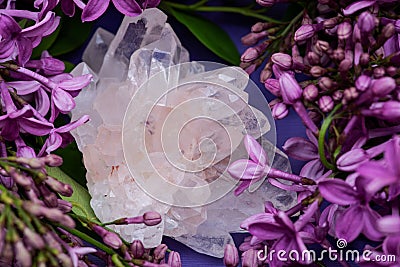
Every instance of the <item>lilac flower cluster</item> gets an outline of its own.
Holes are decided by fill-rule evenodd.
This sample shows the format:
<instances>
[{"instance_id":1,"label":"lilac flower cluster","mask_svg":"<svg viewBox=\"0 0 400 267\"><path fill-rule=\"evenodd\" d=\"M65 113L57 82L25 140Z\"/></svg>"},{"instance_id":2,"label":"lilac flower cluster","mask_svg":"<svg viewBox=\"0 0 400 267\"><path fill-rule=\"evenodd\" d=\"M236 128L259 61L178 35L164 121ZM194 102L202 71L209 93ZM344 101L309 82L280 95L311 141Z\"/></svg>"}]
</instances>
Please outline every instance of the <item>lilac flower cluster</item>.
<instances>
[{"instance_id":1,"label":"lilac flower cluster","mask_svg":"<svg viewBox=\"0 0 400 267\"><path fill-rule=\"evenodd\" d=\"M289 210L283 211L277 209L270 203L265 203L265 213L253 215L241 224L251 235L240 247L243 252L243 266L285 266L289 264L308 264L312 262L280 262L276 256L266 257L267 261L260 261L255 252L266 245L273 250L297 250L301 256L309 244L317 244L326 249L335 247L330 241L332 237L352 242L361 235L374 242L373 247L369 244L364 248L373 252L371 259L380 255L396 255L396 260L391 262L367 261L359 260L361 266L400 266L400 217L399 212L400 182L400 21L398 1L340 1L321 0L305 4L305 9L288 24L282 26L261 22L254 25L251 33L242 38L242 43L252 45L242 56L242 65L250 73L263 62L267 53L272 53L260 75L267 90L277 97L271 104L273 116L278 120L286 117L291 106L306 126L307 138L295 137L288 139L282 148L291 157L306 162L299 175L282 173L269 167L267 157L261 146L249 135L244 140L250 159L237 161L229 167L230 174L241 181L235 193L239 194L254 181L266 178L272 184L283 189L298 192L298 204ZM238 262L233 248L226 249L226 266L237 266ZM279 1L256 1L268 7ZM299 74L309 76L306 81L298 82ZM343 266L348 266L346 262L341 262Z\"/></svg>"},{"instance_id":2,"label":"lilac flower cluster","mask_svg":"<svg viewBox=\"0 0 400 267\"><path fill-rule=\"evenodd\" d=\"M61 166L63 159L50 153L70 143L73 139L69 132L89 120L89 116L83 116L78 120L59 126L60 122L56 121L60 114L68 114L75 106L74 97L93 80L90 74L76 77L64 72L65 67L63 62L52 57L47 51L43 51L40 59L31 59L33 49L39 46L43 37L50 36L59 26L60 19L53 10L60 3L63 11L70 16L74 15L76 6L82 10L82 21L93 20L99 17L107 7L110 1L101 1L89 0L87 4L79 0L33 0L31 10L16 10L16 0L0 1L0 130L0 266L96 266L84 255L90 253L101 259L109 266L181 266L179 253L169 252L168 262L165 257L167 247L163 244L154 249L145 249L139 240L129 243L105 226L111 224L142 224L153 226L161 223L161 215L155 212L149 212L133 218L124 218L105 224L74 214L72 203L62 199L73 194L72 187L47 174L47 168ZM159 1L141 1L113 0L115 6L123 13L129 15L138 15L144 8L156 6ZM97 235L104 242L99 242L75 227L78 225ZM85 247L83 241L89 243L92 247Z\"/></svg>"}]
</instances>

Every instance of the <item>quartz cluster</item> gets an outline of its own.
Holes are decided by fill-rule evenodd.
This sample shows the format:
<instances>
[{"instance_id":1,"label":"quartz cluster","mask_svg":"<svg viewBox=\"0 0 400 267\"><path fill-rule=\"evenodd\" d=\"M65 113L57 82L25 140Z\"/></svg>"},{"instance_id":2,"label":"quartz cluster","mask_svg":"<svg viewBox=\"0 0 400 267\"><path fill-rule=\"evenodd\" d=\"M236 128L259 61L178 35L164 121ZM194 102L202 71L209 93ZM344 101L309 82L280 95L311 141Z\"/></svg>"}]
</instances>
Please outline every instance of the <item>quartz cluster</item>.
<instances>
[{"instance_id":1,"label":"quartz cluster","mask_svg":"<svg viewBox=\"0 0 400 267\"><path fill-rule=\"evenodd\" d=\"M218 177L234 186L237 181L227 175L226 168L235 150L235 159L248 157L241 142L244 132L251 132L255 120L260 129L252 135L260 139L271 159L273 166L284 171L291 171L287 157L263 136L270 128L267 116L247 104L248 96L245 90L249 78L240 68L230 67L208 70L206 65L197 62L189 63L189 55L166 20L167 16L157 9L147 9L138 17L124 19L116 35L99 28L94 35L83 55L83 62L73 70L72 75L92 74L95 78L92 83L76 97L76 107L71 114L73 120L85 114L90 114L90 121L72 132L83 155L87 174L87 186L92 197L91 205L98 218L104 222L119 218L136 216L154 209L163 215L163 223L151 227L139 225L115 226L115 230L129 241L140 238L146 247L153 247L159 244L163 235L171 236L200 252L222 258L224 245L233 241L228 232L240 232L240 223L250 215L264 211L263 201L272 201L277 208L284 209L291 207L295 202L295 194L276 188L265 181L254 193L246 192L236 198L231 192L213 201L205 201L206 205L175 205L143 189L138 183L145 178L159 175L179 186L205 186L212 196L213 187L208 187ZM195 172L185 172L189 165L179 166L179 160L172 164L167 157L177 156L173 147L160 145L163 122L169 117L172 122L197 109L211 111L218 115L218 125L229 131L231 150L227 149L226 132L217 130L216 124L202 119L196 121L189 127L183 127L176 146L186 159L193 160L200 164L206 163L196 159L209 156L207 167ZM163 78L167 72L171 81L171 66L183 65L178 69L184 80L207 81L208 85L182 86L154 102L149 117L142 114L150 96L163 88L154 77ZM217 109L213 102L193 102L185 109L184 103L200 97L225 102L230 109L227 114ZM236 93L239 97L223 90L221 84L237 88ZM207 154L216 147L223 151L214 157ZM151 164L139 164L146 155ZM128 147L122 139L128 136L130 141ZM136 165L144 167L141 172L133 169ZM153 91L148 84L156 84L158 89ZM235 125L235 119L241 121L242 127ZM212 143L202 142L203 138L208 138ZM172 124L166 134L170 133L174 128ZM239 104L238 99L244 101L246 105ZM165 188L161 187L157 191L162 193ZM190 162L190 169L197 168ZM181 110L173 113L178 106ZM130 102L134 98L136 103Z\"/></svg>"}]
</instances>

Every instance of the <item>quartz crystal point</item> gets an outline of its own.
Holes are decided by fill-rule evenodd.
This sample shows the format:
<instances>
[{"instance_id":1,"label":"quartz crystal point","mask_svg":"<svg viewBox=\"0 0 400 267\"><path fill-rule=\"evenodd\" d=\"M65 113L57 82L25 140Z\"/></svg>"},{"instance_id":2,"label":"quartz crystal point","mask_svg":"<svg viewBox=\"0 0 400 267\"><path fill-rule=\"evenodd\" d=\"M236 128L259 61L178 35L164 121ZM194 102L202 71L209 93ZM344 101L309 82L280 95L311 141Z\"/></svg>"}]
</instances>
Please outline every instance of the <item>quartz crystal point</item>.
<instances>
[{"instance_id":1,"label":"quartz crystal point","mask_svg":"<svg viewBox=\"0 0 400 267\"><path fill-rule=\"evenodd\" d=\"M71 114L73 120L84 114L90 114L91 121L76 129L73 134L82 153L87 171L87 186L92 197L91 205L98 218L103 222L123 217L133 217L155 209L163 216L163 223L150 227L143 225L122 225L113 227L124 238L129 241L141 239L145 247L154 247L161 243L162 234L176 238L197 251L222 258L225 244L234 242L228 233L240 231L239 225L248 216L262 212L266 200L272 201L277 208L286 209L295 204L295 195L273 187L266 180L256 192L246 192L236 198L231 192L216 201L203 206L191 207L178 207L163 203L145 193L137 183L138 177L134 177L130 171L128 158L124 157L124 148L122 138L124 115L133 96L140 95L139 88L157 74L177 64L189 61L189 55L166 20L167 16L157 9L146 9L139 17L125 18L115 36L103 29L97 30L84 53L83 62L72 71L72 75L93 74L94 81L76 97L76 107ZM242 70L234 67L227 67L209 71L201 63L191 63L178 74L189 80L194 79L205 82L216 82L234 90L235 94L226 93L217 86L182 87L169 93L155 105L151 115L155 122L165 120L166 117L174 115L177 121L191 112L208 112L217 118L219 123L225 126L232 138L237 157L247 158L246 152L243 148L242 139L244 130L259 138L270 130L268 121L262 112L247 105L248 95L244 90L248 83L248 76L244 75ZM173 147L161 148L158 133L151 136L132 135L133 142L143 143L153 166L143 163L141 169L143 175L154 176L158 171L172 183L184 186L197 185L208 185L218 173L223 172L232 156L228 150L222 150L212 161L213 166L203 171L186 173L170 166L166 156L179 160L178 151ZM186 138L179 145L185 148L184 157L194 159L204 156L207 161L207 151L213 148L208 143L200 144L193 141L207 136L207 130L213 127L209 122L199 120L190 127L181 129ZM219 109L207 101L188 107L187 112L172 114L171 110L185 100L197 97L216 98L223 102L230 103L231 111ZM262 144L273 162L273 167L286 171L291 171L287 157L272 144L265 139ZM137 121L137 125L132 125L132 132L139 127L148 98L153 92L144 93L140 106L134 107L137 113L127 114ZM133 146L131 153L137 164L141 164L143 152L139 144ZM212 138L218 144L223 144L226 137L223 132L216 131ZM261 130L251 132L257 120ZM167 135L173 132L172 124ZM168 81L173 83L173 73ZM154 132L159 131L155 123ZM242 102L237 101L238 95ZM205 155L199 154L200 149ZM164 188L159 188L161 194ZM208 194L214 193L209 189Z\"/></svg>"}]
</instances>

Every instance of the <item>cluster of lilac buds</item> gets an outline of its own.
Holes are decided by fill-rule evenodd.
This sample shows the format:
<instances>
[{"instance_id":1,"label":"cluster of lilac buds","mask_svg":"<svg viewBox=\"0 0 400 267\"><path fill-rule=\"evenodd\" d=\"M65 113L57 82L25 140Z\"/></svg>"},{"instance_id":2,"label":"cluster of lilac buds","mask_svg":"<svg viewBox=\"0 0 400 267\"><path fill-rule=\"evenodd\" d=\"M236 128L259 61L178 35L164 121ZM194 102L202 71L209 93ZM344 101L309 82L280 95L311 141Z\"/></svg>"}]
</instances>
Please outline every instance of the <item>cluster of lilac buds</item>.
<instances>
[{"instance_id":1,"label":"cluster of lilac buds","mask_svg":"<svg viewBox=\"0 0 400 267\"><path fill-rule=\"evenodd\" d=\"M287 24L279 25L261 22L254 25L251 33L242 39L243 43L253 46L242 55L242 65L252 71L265 60L267 53L271 55L261 73L261 80L268 91L277 97L270 104L275 119L283 119L292 107L306 127L307 138L293 137L286 141L283 147L288 156L306 162L298 175L280 173L270 167L262 148L252 137L246 135L244 142L250 158L234 162L229 168L230 175L241 181L235 193L240 195L254 180L267 179L273 185L286 190L298 192L298 204L288 210L283 211L276 208L270 203L265 203L265 213L253 215L241 224L252 235L238 248L243 252L242 259L247 261L244 266L283 266L287 263L278 260L277 255L256 255L265 246L275 251L281 249L297 251L300 255L312 244L317 244L324 249L337 249L332 237L352 242L362 235L368 239L364 249L372 252L372 263L359 258L359 266L398 266L400 262L400 217L399 212L400 186L400 27L399 6L397 1L319 1L304 3L306 8ZM228 248L226 254L225 266L237 266L237 258L233 256L233 248ZM377 260L381 255L392 256L391 262L381 262ZM276 1L256 1L265 6L271 6ZM291 264L311 264L305 260L293 260ZM342 266L349 266L343 260Z\"/></svg>"}]
</instances>

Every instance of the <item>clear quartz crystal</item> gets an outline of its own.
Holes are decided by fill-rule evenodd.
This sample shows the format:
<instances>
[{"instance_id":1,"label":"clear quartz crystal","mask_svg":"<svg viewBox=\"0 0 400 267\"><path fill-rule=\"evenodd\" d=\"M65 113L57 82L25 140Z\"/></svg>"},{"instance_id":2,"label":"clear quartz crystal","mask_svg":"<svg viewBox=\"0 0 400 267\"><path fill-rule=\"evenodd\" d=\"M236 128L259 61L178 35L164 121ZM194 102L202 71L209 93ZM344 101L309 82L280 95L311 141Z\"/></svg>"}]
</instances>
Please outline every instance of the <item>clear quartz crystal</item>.
<instances>
[{"instance_id":1,"label":"clear quartz crystal","mask_svg":"<svg viewBox=\"0 0 400 267\"><path fill-rule=\"evenodd\" d=\"M148 195L140 188L129 170L127 161L124 156L122 140L123 121L129 102L140 86L144 84L151 76L176 64L189 61L189 55L166 20L166 15L157 9L147 9L138 17L124 19L115 37L110 33L102 29L97 30L84 53L83 60L73 71L73 75L92 73L95 80L76 97L76 107L72 112L72 120L84 114L90 115L91 121L72 132L82 153L87 173L87 186L92 197L91 206L101 221L111 221L118 218L136 216L154 209L163 215L163 223L152 227L140 225L117 226L113 229L120 233L127 241L141 239L146 247L154 247L160 243L163 234L175 238L199 252L219 257L223 256L224 244L233 242L229 232L240 232L240 223L249 216L263 211L265 201L272 201L277 208L286 209L295 204L295 195L273 187L266 180L256 192L245 192L237 198L231 192L209 205L194 207L177 207L162 203ZM207 71L202 64L192 63L179 74L190 80L216 82L226 85L234 93L226 93L217 86L182 87L160 99L151 115L153 122L162 121L182 100L200 97L217 98L232 107L232 112L227 112L210 102L189 106L186 113L173 114L177 121L192 112L205 112L217 118L219 123L227 128L233 139L234 146L240 151L238 158L247 158L241 139L244 128L251 132L255 118L248 115L253 111L256 115L262 132L252 132L253 136L259 137L270 129L264 114L246 105L249 96L244 91L248 82L248 77L243 75L243 71L237 68L231 67ZM132 142L144 142L146 151L138 146L132 152L143 176L153 176L156 169L171 183L187 186L195 185L206 185L218 174L226 169L230 153L222 149L222 154L212 160L214 165L204 171L186 173L170 167L166 155L172 158L179 156L173 147L165 148L169 153L164 154L157 138L136 139L135 129L141 130L140 125L132 125ZM207 129L212 128L212 124L196 122L192 126L181 129L185 137L194 137L184 139L179 145L185 148L184 157L195 159L200 157L199 151L203 151L204 163L212 158L206 152L212 149L212 145L205 142L199 145L198 140L207 135ZM273 166L284 171L291 171L288 158L266 139L262 143L270 158L274 158ZM150 92L146 92L141 105L133 116L143 116L140 111L153 104L145 99ZM224 144L225 133L216 131L212 138L218 144ZM158 126L149 121L149 127L156 132ZM153 166L146 165L145 156L150 158ZM174 132L174 124L170 124L169 132ZM241 125L240 121L246 121L245 126ZM184 197L178 194L172 197ZM164 188L159 188L161 194Z\"/></svg>"}]
</instances>

